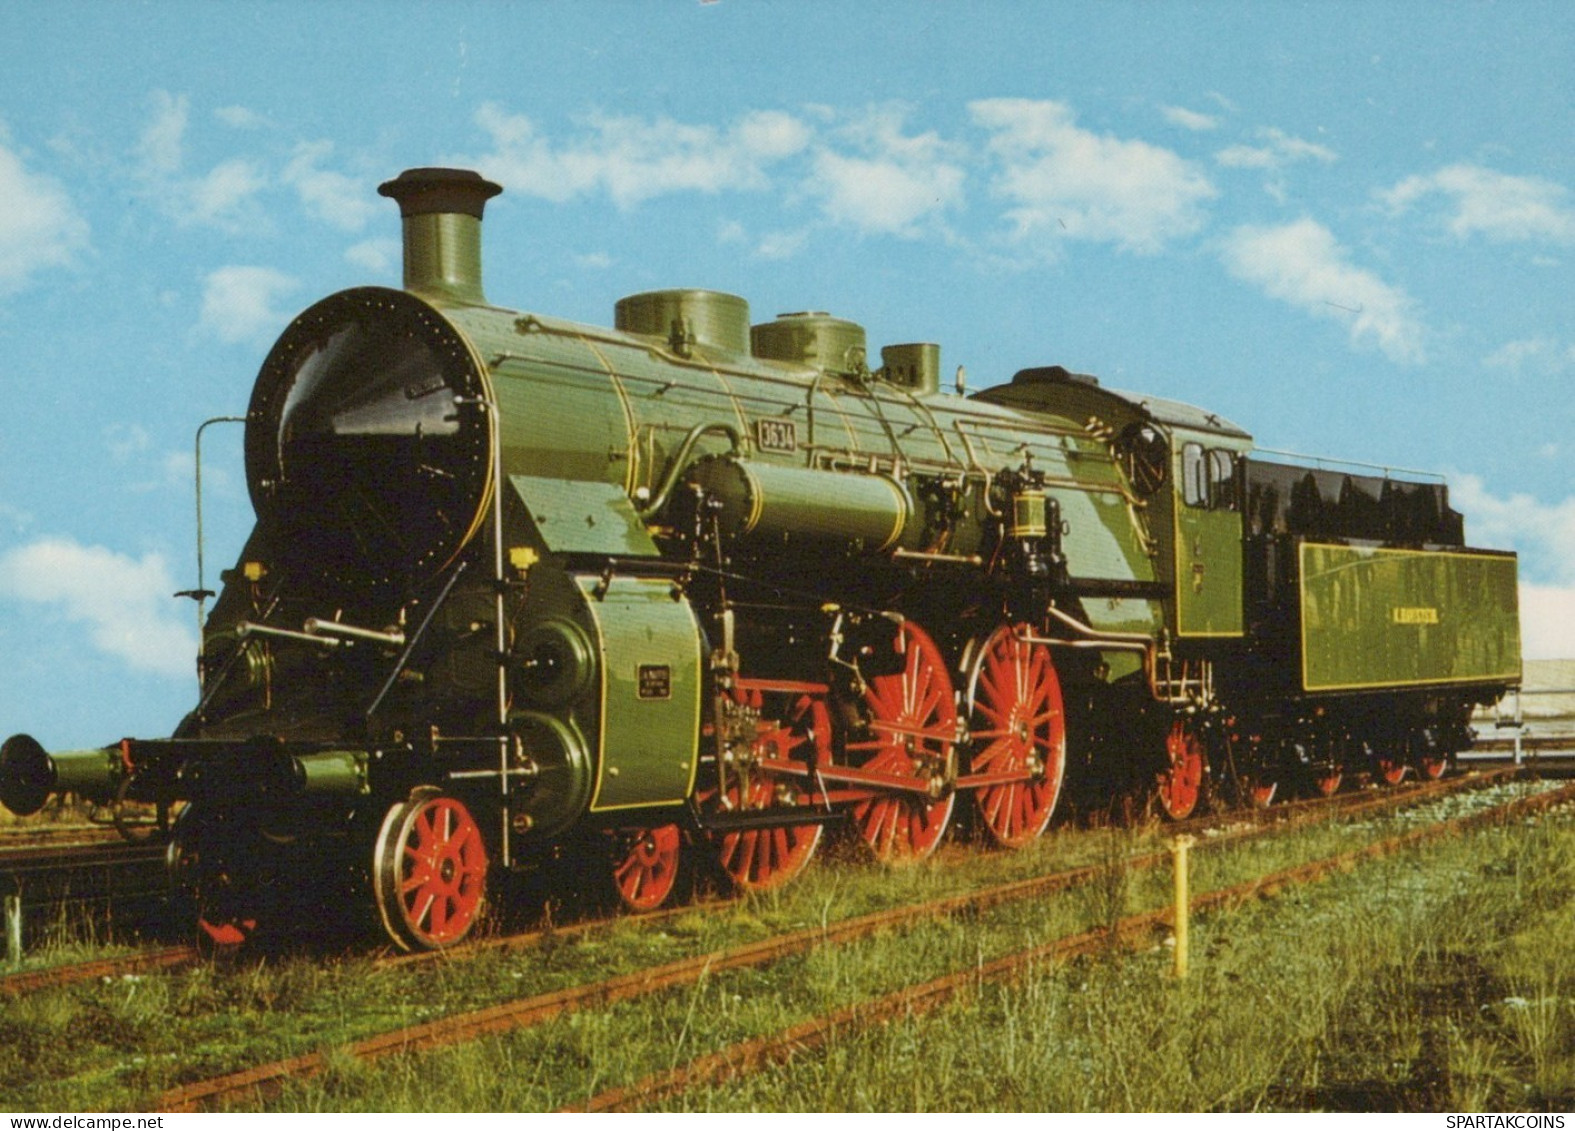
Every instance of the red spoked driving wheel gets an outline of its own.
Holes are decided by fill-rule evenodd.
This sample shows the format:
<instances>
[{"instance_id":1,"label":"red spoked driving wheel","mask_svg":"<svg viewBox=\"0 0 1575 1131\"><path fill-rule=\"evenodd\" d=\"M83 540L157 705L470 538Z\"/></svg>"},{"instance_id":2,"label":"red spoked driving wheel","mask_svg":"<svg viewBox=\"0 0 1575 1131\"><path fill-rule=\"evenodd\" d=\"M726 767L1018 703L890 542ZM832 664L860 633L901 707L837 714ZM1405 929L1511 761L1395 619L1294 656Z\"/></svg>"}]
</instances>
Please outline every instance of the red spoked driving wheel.
<instances>
[{"instance_id":1,"label":"red spoked driving wheel","mask_svg":"<svg viewBox=\"0 0 1575 1131\"><path fill-rule=\"evenodd\" d=\"M986 641L974 670L969 693L975 749L970 766L970 775L1027 774L1026 779L979 786L974 794L976 808L991 838L1002 847L1020 848L1039 836L1049 821L1060 792L1065 766L1066 740L1065 715L1059 680L1046 645L1027 643L1028 625L1002 625Z\"/></svg>"},{"instance_id":2,"label":"red spoked driving wheel","mask_svg":"<svg viewBox=\"0 0 1575 1131\"><path fill-rule=\"evenodd\" d=\"M740 814L803 804L808 792L802 784L809 774L831 762L831 728L825 686L740 678L733 692L733 700L748 713L752 734L748 748L726 772L723 787L702 798L702 806L711 813ZM780 887L801 873L813 857L821 838L823 825L816 823L731 830L711 835L719 864L738 890L759 891Z\"/></svg>"},{"instance_id":3,"label":"red spoked driving wheel","mask_svg":"<svg viewBox=\"0 0 1575 1131\"><path fill-rule=\"evenodd\" d=\"M915 789L887 791L854 803L851 816L860 836L881 861L894 864L924 859L938 847L949 823L955 799L948 778L954 771L954 749L957 730L953 686L940 650L928 634L912 621L905 621L894 635L893 645L903 661L901 671L869 679L863 698L868 739L848 742L845 747L853 758L866 755L859 768L911 780Z\"/></svg>"}]
</instances>

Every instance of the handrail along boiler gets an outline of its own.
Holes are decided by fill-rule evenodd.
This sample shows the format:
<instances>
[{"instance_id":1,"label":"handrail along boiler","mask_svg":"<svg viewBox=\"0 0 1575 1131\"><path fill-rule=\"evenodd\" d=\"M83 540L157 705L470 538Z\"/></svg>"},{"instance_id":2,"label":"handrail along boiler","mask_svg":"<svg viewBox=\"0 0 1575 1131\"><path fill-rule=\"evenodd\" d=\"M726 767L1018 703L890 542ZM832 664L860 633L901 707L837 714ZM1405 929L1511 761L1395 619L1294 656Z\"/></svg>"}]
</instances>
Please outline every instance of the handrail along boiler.
<instances>
[{"instance_id":1,"label":"handrail along boiler","mask_svg":"<svg viewBox=\"0 0 1575 1131\"><path fill-rule=\"evenodd\" d=\"M1265 460L1241 428L1192 406L1113 391L1059 367L1031 368L971 396L942 390L937 345L888 345L873 368L860 325L814 311L753 325L744 299L706 290L662 290L620 300L612 330L496 307L482 293L480 233L484 204L501 189L469 170L413 169L379 189L399 203L404 227L404 288L356 287L324 298L293 320L263 362L246 419L246 471L257 524L205 623L201 701L170 737L50 754L24 734L0 748L0 802L25 814L62 790L105 804L141 801L180 811L170 831L169 864L211 935L235 940L256 920L348 893L404 948L442 948L467 935L501 873L566 855L604 871L630 907L655 907L671 894L682 854L697 853L746 890L784 883L808 863L828 825L848 824L883 861L917 860L936 849L959 806L991 841L1021 847L1044 830L1067 782L1094 799L1138 787L1172 817L1188 816L1212 781L1261 804L1291 781L1329 792L1349 773L1438 775L1469 740L1468 713L1520 681L1515 556L1467 547L1444 484Z\"/></svg>"}]
</instances>

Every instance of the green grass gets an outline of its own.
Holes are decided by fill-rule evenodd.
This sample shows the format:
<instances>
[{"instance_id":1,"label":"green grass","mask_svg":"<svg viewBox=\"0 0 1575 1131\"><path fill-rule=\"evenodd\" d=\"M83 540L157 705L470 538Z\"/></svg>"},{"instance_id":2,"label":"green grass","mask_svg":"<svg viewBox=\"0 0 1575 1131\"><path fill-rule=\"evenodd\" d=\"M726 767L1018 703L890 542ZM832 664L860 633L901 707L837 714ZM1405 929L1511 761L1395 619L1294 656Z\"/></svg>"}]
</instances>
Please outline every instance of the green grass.
<instances>
[{"instance_id":1,"label":"green grass","mask_svg":"<svg viewBox=\"0 0 1575 1131\"><path fill-rule=\"evenodd\" d=\"M1568 952L1570 878L1551 863L1572 854L1568 830L1541 823L1449 842L1194 928L1194 979L1181 988L1170 982L1165 951L1038 973L1014 987L984 986L971 1004L837 1044L785 1070L682 1097L686 1107L1222 1108L1342 1106L1330 1080L1365 1079L1339 1053L1372 1045L1361 1029L1393 1017L1384 1062L1424 1064L1491 1097L1500 1077L1538 1071L1535 1097L1561 1096L1569 1078L1569 995L1555 956ZM1085 862L1101 867L1101 881L1088 887L791 958L766 969L714 974L697 985L448 1050L361 1064L334 1053L327 1073L265 1102L272 1109L540 1110L559 1106L832 1009L1043 942L1168 900L1168 873L1133 873L1118 865L1128 852L1156 849L1165 838L1148 828L1056 835L1022 854L950 853L944 862L892 872L832 861L785 890L656 922L627 921L524 951L493 951L455 962L375 971L365 959L284 958L49 991L7 1003L0 1015L0 1106L40 1110L136 1108L172 1084L307 1051L343 1045L358 1036L907 903ZM1426 922L1445 930L1430 969L1440 977L1491 951L1500 956L1474 1013L1405 1012L1401 993L1377 1016L1357 1009L1393 972L1425 967L1384 957L1403 924L1416 949ZM1391 834L1395 823L1369 818L1361 827L1313 828L1255 843L1203 845L1193 852L1195 893ZM1440 1095L1468 1095L1386 1070L1364 1086L1377 1106L1424 1106ZM1563 951L1543 949L1546 916L1564 915ZM1169 1057L1195 1066L1189 1080L1157 1083ZM1492 914L1457 899L1494 891L1502 906ZM1426 1042L1402 1040L1425 1013Z\"/></svg>"}]
</instances>

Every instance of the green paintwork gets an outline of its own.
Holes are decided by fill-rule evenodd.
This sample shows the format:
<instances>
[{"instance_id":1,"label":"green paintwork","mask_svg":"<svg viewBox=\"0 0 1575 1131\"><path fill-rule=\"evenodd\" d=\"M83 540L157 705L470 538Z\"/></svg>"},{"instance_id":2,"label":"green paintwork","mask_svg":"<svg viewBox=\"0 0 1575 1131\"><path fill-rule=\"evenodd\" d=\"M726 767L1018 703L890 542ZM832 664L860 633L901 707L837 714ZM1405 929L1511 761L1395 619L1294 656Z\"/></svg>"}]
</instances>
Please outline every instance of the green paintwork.
<instances>
[{"instance_id":1,"label":"green paintwork","mask_svg":"<svg viewBox=\"0 0 1575 1131\"><path fill-rule=\"evenodd\" d=\"M48 757L53 769L52 792L76 794L80 799L97 804L112 802L124 777L120 753L117 747L108 748L52 752Z\"/></svg>"},{"instance_id":2,"label":"green paintwork","mask_svg":"<svg viewBox=\"0 0 1575 1131\"><path fill-rule=\"evenodd\" d=\"M630 557L659 557L659 551L622 488L613 484L518 475L509 476L512 488L527 508L534 527L547 553L584 553Z\"/></svg>"},{"instance_id":3,"label":"green paintwork","mask_svg":"<svg viewBox=\"0 0 1575 1131\"><path fill-rule=\"evenodd\" d=\"M562 833L581 818L589 805L595 783L595 762L578 727L552 714L526 709L510 716L510 729L537 770L535 778L512 806L514 812L529 817L528 835L537 839L547 839Z\"/></svg>"},{"instance_id":4,"label":"green paintwork","mask_svg":"<svg viewBox=\"0 0 1575 1131\"><path fill-rule=\"evenodd\" d=\"M1306 691L1326 691L1433 684L1519 681L1521 668L1515 555L1485 552L1402 550L1303 542L1299 552L1303 678Z\"/></svg>"},{"instance_id":5,"label":"green paintwork","mask_svg":"<svg viewBox=\"0 0 1575 1131\"><path fill-rule=\"evenodd\" d=\"M352 796L368 793L367 765L368 758L365 752L346 750L323 752L299 756L295 758L300 789L303 794L319 796Z\"/></svg>"},{"instance_id":6,"label":"green paintwork","mask_svg":"<svg viewBox=\"0 0 1575 1131\"><path fill-rule=\"evenodd\" d=\"M881 551L895 544L908 524L912 506L905 490L889 476L852 473L835 475L804 468L785 467L727 457L702 460L690 478L715 496L721 505L720 520L731 535L781 543L792 538L814 544L848 544L861 551Z\"/></svg>"},{"instance_id":7,"label":"green paintwork","mask_svg":"<svg viewBox=\"0 0 1575 1131\"><path fill-rule=\"evenodd\" d=\"M1243 634L1242 587L1242 520L1239 511L1194 508L1177 499L1176 504L1176 626L1179 637L1235 637Z\"/></svg>"},{"instance_id":8,"label":"green paintwork","mask_svg":"<svg viewBox=\"0 0 1575 1131\"><path fill-rule=\"evenodd\" d=\"M665 579L581 577L578 582L596 623L601 661L600 760L591 811L681 804L692 792L700 734L702 660L699 628L688 601L675 597L671 583Z\"/></svg>"},{"instance_id":9,"label":"green paintwork","mask_svg":"<svg viewBox=\"0 0 1575 1131\"><path fill-rule=\"evenodd\" d=\"M620 299L615 307L614 326L621 331L666 339L675 350L690 352L695 345L736 354L749 354L750 316L747 301L740 297L722 292L694 289L680 289L648 292Z\"/></svg>"}]
</instances>

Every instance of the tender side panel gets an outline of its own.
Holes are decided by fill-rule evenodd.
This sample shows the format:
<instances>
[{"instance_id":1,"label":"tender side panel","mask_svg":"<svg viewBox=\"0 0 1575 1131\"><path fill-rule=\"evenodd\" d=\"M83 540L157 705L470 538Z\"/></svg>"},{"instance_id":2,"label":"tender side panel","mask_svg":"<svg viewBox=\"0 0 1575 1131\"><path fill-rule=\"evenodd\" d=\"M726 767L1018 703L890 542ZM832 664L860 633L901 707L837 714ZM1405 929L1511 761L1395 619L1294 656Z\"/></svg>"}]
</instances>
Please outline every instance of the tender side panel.
<instances>
[{"instance_id":1,"label":"tender side panel","mask_svg":"<svg viewBox=\"0 0 1575 1131\"><path fill-rule=\"evenodd\" d=\"M1434 684L1493 683L1519 680L1521 671L1516 556L1478 551L1405 550L1303 541L1298 548L1303 688L1310 692Z\"/></svg>"}]
</instances>

